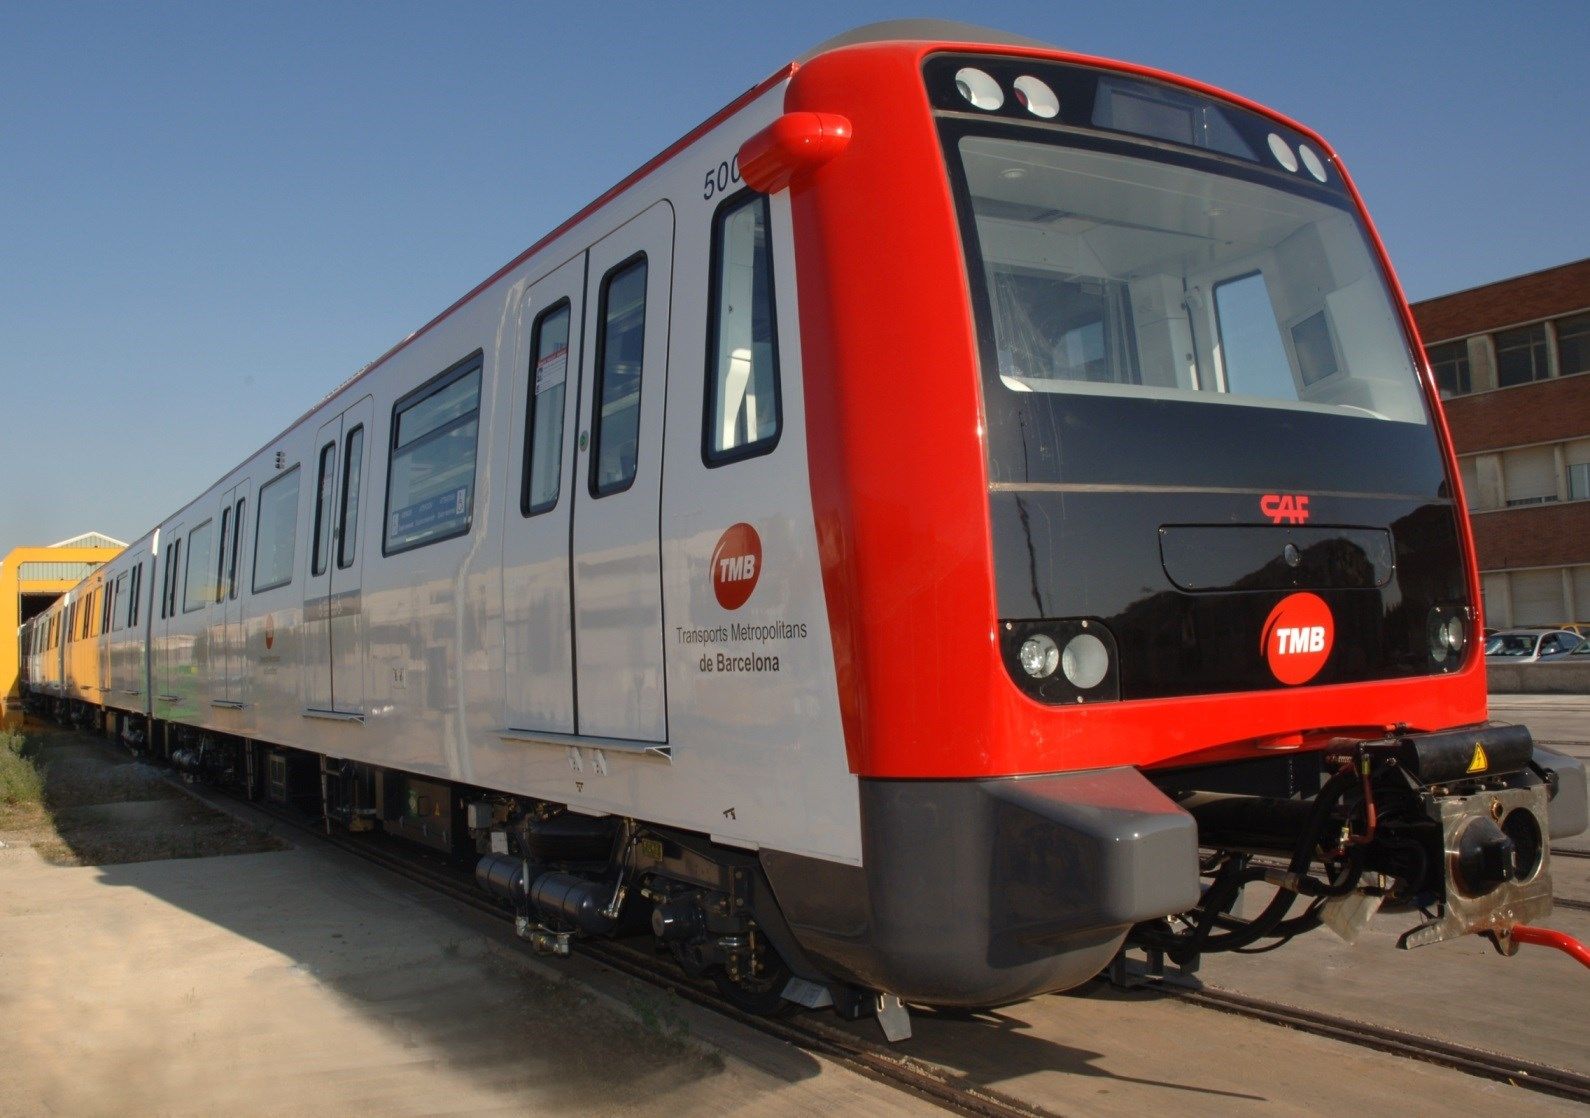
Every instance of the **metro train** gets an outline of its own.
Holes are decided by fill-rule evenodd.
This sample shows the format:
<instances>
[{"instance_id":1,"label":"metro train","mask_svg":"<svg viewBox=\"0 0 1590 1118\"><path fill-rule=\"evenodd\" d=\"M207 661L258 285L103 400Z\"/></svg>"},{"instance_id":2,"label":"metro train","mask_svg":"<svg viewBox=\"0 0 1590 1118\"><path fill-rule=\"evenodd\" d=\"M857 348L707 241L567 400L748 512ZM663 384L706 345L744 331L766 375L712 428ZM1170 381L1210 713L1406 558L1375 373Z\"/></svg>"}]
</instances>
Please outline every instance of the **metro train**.
<instances>
[{"instance_id":1,"label":"metro train","mask_svg":"<svg viewBox=\"0 0 1590 1118\"><path fill-rule=\"evenodd\" d=\"M1260 105L1192 80L952 23L875 24L828 42L750 89L362 371L21 629L29 704L103 727L202 779L467 859L539 948L648 927L686 968L753 1012L827 1006L908 1034L907 1004L982 1008L1080 985L1133 949L1154 965L1280 942L1325 923L1350 933L1376 910L1414 913L1404 947L1483 932L1505 952L1551 906L1549 839L1586 828L1584 768L1488 718L1477 570L1450 439L1414 325L1380 241L1338 156L1319 135ZM1256 916L1237 902L1248 888L1275 891Z\"/></svg>"}]
</instances>

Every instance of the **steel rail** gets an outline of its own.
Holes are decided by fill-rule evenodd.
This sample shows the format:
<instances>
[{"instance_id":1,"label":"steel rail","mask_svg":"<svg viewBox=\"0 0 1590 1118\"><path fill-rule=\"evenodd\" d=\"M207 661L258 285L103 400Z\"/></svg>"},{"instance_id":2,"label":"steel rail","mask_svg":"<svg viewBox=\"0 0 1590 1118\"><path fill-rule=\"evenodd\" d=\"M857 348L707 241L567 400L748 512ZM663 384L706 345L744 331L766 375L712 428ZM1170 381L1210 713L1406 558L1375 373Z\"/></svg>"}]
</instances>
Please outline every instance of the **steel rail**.
<instances>
[{"instance_id":1,"label":"steel rail","mask_svg":"<svg viewBox=\"0 0 1590 1118\"><path fill-rule=\"evenodd\" d=\"M1534 1091L1582 1102L1590 1102L1590 1076L1513 1056L1446 1041L1407 1031L1258 998L1217 987L1185 985L1168 977L1157 986L1176 998L1219 1011L1275 1024L1379 1051L1434 1064Z\"/></svg>"},{"instance_id":2,"label":"steel rail","mask_svg":"<svg viewBox=\"0 0 1590 1118\"><path fill-rule=\"evenodd\" d=\"M793 1046L830 1059L855 1072L956 1113L997 1118L1051 1118L1054 1112L985 1087L971 1087L956 1080L954 1071L918 1061L880 1043L872 1043L809 1018L776 1019L748 1014L724 1001L709 985L691 980L669 962L614 942L586 939L574 944L582 956ZM1590 1075L1401 1030L1167 977L1142 987L1196 1005L1444 1067L1529 1090L1582 1102L1590 1102ZM259 801L242 801L249 808L464 905L504 921L513 920L510 912L476 888L463 872L445 872L420 861L421 851L406 857L367 841L325 829L319 822ZM177 787L212 806L224 808L198 789L174 780ZM1558 904L1576 908L1584 903L1558 900Z\"/></svg>"},{"instance_id":3,"label":"steel rail","mask_svg":"<svg viewBox=\"0 0 1590 1118\"><path fill-rule=\"evenodd\" d=\"M670 962L615 942L587 939L570 944L579 954L626 976L670 993L768 1036L833 1061L861 1075L955 1113L986 1118L1053 1118L1054 1112L985 1087L975 1087L957 1081L954 1074L811 1020L768 1018L747 1013L724 1001L709 984L693 981ZM252 810L479 912L512 923L513 914L475 887L472 877L460 872L451 872L335 831L327 832L319 823L286 809L256 801L242 801ZM213 807L225 808L196 787L178 784L183 790Z\"/></svg>"}]
</instances>

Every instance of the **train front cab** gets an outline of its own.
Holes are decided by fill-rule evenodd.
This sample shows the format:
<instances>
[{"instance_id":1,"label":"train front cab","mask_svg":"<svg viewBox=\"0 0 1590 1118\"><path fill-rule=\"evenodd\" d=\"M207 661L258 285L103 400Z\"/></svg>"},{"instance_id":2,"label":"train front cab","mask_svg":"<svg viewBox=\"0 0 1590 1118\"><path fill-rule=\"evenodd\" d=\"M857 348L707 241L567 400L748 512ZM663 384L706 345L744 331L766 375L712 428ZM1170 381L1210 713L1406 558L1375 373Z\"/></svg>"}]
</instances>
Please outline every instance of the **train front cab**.
<instances>
[{"instance_id":1,"label":"train front cab","mask_svg":"<svg viewBox=\"0 0 1590 1118\"><path fill-rule=\"evenodd\" d=\"M788 182L797 256L813 498L849 757L861 784L863 866L850 867L763 850L762 861L802 947L835 973L913 1001L986 1005L1076 984L1100 970L1128 939L1189 964L1204 952L1298 933L1375 882L1389 900L1446 914L1407 937L1407 946L1482 930L1509 948L1509 927L1550 910L1547 838L1584 829L1583 769L1535 747L1521 728L1488 726L1475 568L1450 445L1412 323L1380 243L1338 158L1316 134L1226 93L1137 67L1022 47L885 41L842 47L809 59L790 82L784 121L741 149L748 182L773 190ZM1247 924L1231 914L1243 886L1278 884L1281 900Z\"/></svg>"}]
</instances>

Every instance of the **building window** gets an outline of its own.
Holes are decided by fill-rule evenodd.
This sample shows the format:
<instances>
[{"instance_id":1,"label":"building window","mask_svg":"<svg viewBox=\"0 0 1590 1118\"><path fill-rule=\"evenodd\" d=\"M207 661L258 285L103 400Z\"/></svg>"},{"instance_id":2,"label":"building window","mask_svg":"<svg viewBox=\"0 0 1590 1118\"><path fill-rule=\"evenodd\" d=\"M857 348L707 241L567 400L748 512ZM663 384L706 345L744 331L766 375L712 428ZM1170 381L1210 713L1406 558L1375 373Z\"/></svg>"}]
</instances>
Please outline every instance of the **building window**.
<instances>
[{"instance_id":1,"label":"building window","mask_svg":"<svg viewBox=\"0 0 1590 1118\"><path fill-rule=\"evenodd\" d=\"M1569 500L1583 500L1590 499L1590 462L1569 465L1568 469Z\"/></svg>"},{"instance_id":2,"label":"building window","mask_svg":"<svg viewBox=\"0 0 1590 1118\"><path fill-rule=\"evenodd\" d=\"M1552 446L1537 446L1508 451L1501 455L1505 504L1510 507L1531 505L1558 501L1555 454Z\"/></svg>"},{"instance_id":3,"label":"building window","mask_svg":"<svg viewBox=\"0 0 1590 1118\"><path fill-rule=\"evenodd\" d=\"M1566 376L1590 371L1590 313L1586 313L1557 320L1554 325L1557 336L1559 375Z\"/></svg>"},{"instance_id":4,"label":"building window","mask_svg":"<svg viewBox=\"0 0 1590 1118\"><path fill-rule=\"evenodd\" d=\"M1496 348L1498 387L1507 387L1545 379L1549 376L1547 339L1544 324L1538 323L1530 326L1496 333L1494 339Z\"/></svg>"},{"instance_id":5,"label":"building window","mask_svg":"<svg viewBox=\"0 0 1590 1118\"><path fill-rule=\"evenodd\" d=\"M1467 342L1461 340L1430 347L1427 352L1437 386L1443 398L1471 393L1472 381Z\"/></svg>"}]
</instances>

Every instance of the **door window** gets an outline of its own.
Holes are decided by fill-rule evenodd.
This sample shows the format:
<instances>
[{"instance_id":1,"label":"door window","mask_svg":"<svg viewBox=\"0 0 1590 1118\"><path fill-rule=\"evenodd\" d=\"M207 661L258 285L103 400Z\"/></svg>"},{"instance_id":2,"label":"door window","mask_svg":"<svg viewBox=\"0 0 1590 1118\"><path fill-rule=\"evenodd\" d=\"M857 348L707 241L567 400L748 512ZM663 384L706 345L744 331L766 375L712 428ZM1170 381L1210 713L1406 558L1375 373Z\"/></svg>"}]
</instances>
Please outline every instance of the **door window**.
<instances>
[{"instance_id":1,"label":"door window","mask_svg":"<svg viewBox=\"0 0 1590 1118\"><path fill-rule=\"evenodd\" d=\"M644 253L613 269L604 277L600 294L600 327L596 365L595 397L597 408L593 423L591 494L597 498L628 490L636 476L645 332L647 263Z\"/></svg>"}]
</instances>

